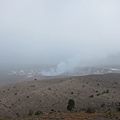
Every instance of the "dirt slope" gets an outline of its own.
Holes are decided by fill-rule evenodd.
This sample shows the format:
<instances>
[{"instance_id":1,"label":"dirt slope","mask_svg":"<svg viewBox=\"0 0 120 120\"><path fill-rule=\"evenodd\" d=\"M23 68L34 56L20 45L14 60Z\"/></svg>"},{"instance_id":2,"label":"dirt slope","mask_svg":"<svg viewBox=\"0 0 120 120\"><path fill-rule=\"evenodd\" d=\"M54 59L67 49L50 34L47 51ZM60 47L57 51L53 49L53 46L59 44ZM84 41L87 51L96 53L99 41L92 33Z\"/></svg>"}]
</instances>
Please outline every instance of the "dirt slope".
<instances>
[{"instance_id":1,"label":"dirt slope","mask_svg":"<svg viewBox=\"0 0 120 120\"><path fill-rule=\"evenodd\" d=\"M74 99L75 103L76 110L79 111L84 111L89 107L94 108L96 112L105 112L109 109L111 109L116 112L118 105L119 107L120 97L120 74L108 74L104 75L93 75L78 77L74 77L58 78L42 80L33 80L19 83L0 86L0 116L9 116L18 114L21 115L28 115L31 108L34 114L37 111L41 111L44 113L48 113L53 109L56 111L67 111L67 104L69 99Z\"/></svg>"}]
</instances>

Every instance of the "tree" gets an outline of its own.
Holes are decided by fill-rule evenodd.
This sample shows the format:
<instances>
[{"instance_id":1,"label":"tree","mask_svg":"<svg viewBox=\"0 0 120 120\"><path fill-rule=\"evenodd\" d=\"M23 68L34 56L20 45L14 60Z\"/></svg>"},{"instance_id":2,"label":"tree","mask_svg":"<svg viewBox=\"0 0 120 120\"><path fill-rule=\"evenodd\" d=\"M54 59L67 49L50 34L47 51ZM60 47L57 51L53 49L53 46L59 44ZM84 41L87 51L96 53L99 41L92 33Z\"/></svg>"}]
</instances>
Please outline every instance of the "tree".
<instances>
[{"instance_id":1,"label":"tree","mask_svg":"<svg viewBox=\"0 0 120 120\"><path fill-rule=\"evenodd\" d=\"M74 100L70 99L68 102L67 110L71 112L73 109L74 108L76 107L74 107L75 105L75 104Z\"/></svg>"}]
</instances>

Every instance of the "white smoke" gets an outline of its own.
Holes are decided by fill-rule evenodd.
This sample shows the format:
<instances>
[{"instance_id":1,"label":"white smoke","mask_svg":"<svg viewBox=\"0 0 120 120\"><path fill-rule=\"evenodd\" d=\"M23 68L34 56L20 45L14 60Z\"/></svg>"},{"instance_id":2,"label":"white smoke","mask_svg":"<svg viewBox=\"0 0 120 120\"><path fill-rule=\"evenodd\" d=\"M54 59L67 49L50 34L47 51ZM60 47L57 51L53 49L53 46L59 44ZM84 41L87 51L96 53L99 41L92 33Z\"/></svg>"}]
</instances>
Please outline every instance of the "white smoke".
<instances>
[{"instance_id":1,"label":"white smoke","mask_svg":"<svg viewBox=\"0 0 120 120\"><path fill-rule=\"evenodd\" d=\"M43 71L41 72L43 76L55 76L60 75L67 72L72 72L75 68L79 66L79 62L80 62L78 58L75 57L75 58L67 60L67 62L61 62L54 68L52 68L48 71Z\"/></svg>"},{"instance_id":2,"label":"white smoke","mask_svg":"<svg viewBox=\"0 0 120 120\"><path fill-rule=\"evenodd\" d=\"M62 62L58 64L56 68L51 68L50 71L42 71L42 75L45 76L54 76L62 74L66 71L66 64L63 62Z\"/></svg>"},{"instance_id":3,"label":"white smoke","mask_svg":"<svg viewBox=\"0 0 120 120\"><path fill-rule=\"evenodd\" d=\"M100 64L100 61L98 61L99 58L100 60L99 55L100 54L96 55L98 57L94 57L94 51L91 55L89 52L84 52L84 54L81 53L80 55L77 55L71 59L70 59L65 62L60 62L55 68L51 68L51 69L46 71L46 70L41 72L42 75L45 76L54 76L61 75L61 74L73 72L76 68L81 67L88 67ZM81 56L82 54L82 58Z\"/></svg>"}]
</instances>

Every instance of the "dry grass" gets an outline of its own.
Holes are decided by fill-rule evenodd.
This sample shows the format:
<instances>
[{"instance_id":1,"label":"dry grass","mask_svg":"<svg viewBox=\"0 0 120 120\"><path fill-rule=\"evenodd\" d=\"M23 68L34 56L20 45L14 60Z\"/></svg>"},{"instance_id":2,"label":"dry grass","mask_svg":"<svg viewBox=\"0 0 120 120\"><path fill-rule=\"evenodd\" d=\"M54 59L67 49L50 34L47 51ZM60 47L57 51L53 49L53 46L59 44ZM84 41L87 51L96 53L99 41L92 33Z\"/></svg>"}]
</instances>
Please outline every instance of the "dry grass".
<instances>
[{"instance_id":1,"label":"dry grass","mask_svg":"<svg viewBox=\"0 0 120 120\"><path fill-rule=\"evenodd\" d=\"M67 112L64 112L60 113L53 113L48 115L44 115L34 116L36 115L30 116L23 116L16 118L11 118L11 120L15 119L16 120L120 120L120 113L115 113L111 115L105 114L107 113L103 113L95 114L97 113L93 114L88 114L83 112L79 113L71 113Z\"/></svg>"}]
</instances>

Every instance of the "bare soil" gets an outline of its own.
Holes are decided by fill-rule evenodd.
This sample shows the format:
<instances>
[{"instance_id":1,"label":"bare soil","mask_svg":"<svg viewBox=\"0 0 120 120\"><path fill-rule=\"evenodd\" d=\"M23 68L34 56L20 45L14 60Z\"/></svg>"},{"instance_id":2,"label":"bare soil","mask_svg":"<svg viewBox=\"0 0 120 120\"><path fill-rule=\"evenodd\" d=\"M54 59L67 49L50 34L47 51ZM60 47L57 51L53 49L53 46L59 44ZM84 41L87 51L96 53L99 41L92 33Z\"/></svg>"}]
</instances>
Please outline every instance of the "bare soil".
<instances>
[{"instance_id":1,"label":"bare soil","mask_svg":"<svg viewBox=\"0 0 120 120\"><path fill-rule=\"evenodd\" d=\"M88 107L94 109L96 114L99 113L106 114L109 109L112 113L114 113L118 112L118 107L120 107L120 74L106 74L102 75L95 75L71 77L54 78L35 80L24 82L12 84L2 85L0 87L0 117L3 118L10 118L14 116L18 117L16 116L24 116L29 115L30 109L33 113L33 116L37 111L41 111L44 115L48 114L53 110L57 112L58 111L65 113L67 112L67 108L68 100L72 98L75 102L75 111L79 113L83 112L85 113ZM110 120L110 118L103 117L102 119L98 117L90 119L93 120ZM117 118L115 115L114 119L116 120ZM29 117L25 118L23 119L29 119L27 118Z\"/></svg>"}]
</instances>

